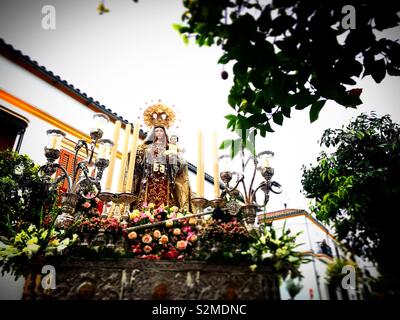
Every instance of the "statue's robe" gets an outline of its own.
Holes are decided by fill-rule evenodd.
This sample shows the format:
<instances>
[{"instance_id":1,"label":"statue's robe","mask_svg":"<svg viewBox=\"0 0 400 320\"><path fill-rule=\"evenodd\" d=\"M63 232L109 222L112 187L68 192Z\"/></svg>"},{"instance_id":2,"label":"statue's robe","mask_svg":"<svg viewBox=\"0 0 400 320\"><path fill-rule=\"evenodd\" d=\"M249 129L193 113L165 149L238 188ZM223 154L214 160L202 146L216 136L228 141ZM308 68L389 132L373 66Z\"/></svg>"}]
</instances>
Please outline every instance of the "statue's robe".
<instances>
[{"instance_id":1,"label":"statue's robe","mask_svg":"<svg viewBox=\"0 0 400 320\"><path fill-rule=\"evenodd\" d=\"M149 154L153 144L143 144L138 147L136 158L135 171L133 186L133 192L137 197L134 206L139 207L144 203L154 203L156 207L161 205L176 206L183 210L184 209L191 211L191 195L187 163L182 157L178 157L175 165L176 175L172 173L172 164L168 164L168 155L162 160L159 159L149 160Z\"/></svg>"}]
</instances>

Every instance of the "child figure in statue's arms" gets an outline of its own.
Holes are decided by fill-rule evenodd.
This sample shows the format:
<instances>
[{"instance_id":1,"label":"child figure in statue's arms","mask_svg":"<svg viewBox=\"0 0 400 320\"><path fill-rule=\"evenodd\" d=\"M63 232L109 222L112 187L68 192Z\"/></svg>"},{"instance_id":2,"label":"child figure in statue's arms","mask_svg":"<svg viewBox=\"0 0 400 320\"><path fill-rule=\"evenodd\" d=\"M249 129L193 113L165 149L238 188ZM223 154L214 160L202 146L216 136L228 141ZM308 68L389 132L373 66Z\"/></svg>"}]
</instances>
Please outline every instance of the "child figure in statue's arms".
<instances>
[{"instance_id":1,"label":"child figure in statue's arms","mask_svg":"<svg viewBox=\"0 0 400 320\"><path fill-rule=\"evenodd\" d=\"M168 150L165 151L165 155L169 156L168 157L168 161L170 168L169 173L170 171L170 174L171 182L174 183L179 170L179 168L178 157L182 155L182 154L185 150L177 145L178 140L178 136L176 135L171 135L170 138L170 142L168 145Z\"/></svg>"}]
</instances>

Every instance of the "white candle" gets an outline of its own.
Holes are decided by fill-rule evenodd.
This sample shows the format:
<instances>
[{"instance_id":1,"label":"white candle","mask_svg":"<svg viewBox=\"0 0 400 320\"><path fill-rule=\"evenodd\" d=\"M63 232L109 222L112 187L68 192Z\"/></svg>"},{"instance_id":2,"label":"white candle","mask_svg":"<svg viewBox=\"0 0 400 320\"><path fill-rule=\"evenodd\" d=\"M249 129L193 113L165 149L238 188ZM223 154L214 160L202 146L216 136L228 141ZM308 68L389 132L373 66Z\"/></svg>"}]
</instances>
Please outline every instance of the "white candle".
<instances>
[{"instance_id":1,"label":"white candle","mask_svg":"<svg viewBox=\"0 0 400 320\"><path fill-rule=\"evenodd\" d=\"M219 176L219 172L218 155L217 134L215 131L213 134L212 146L213 150L213 161L214 181L214 194L215 198L218 198L220 195Z\"/></svg>"},{"instance_id":2,"label":"white candle","mask_svg":"<svg viewBox=\"0 0 400 320\"><path fill-rule=\"evenodd\" d=\"M128 179L126 188L126 192L130 193L132 192L133 182L134 173L136 158L137 149L139 134L139 123L135 123L134 128L132 143L131 144L130 159L128 171Z\"/></svg>"},{"instance_id":3,"label":"white candle","mask_svg":"<svg viewBox=\"0 0 400 320\"><path fill-rule=\"evenodd\" d=\"M103 159L106 158L105 153L106 149L104 144L100 144L99 146L97 158L99 159Z\"/></svg>"},{"instance_id":4,"label":"white candle","mask_svg":"<svg viewBox=\"0 0 400 320\"><path fill-rule=\"evenodd\" d=\"M105 189L107 193L111 191L112 181L114 171L116 155L117 153L118 143L121 126L121 121L117 120L115 123L113 142L114 144L111 151L110 163L108 169L106 183Z\"/></svg>"},{"instance_id":5,"label":"white candle","mask_svg":"<svg viewBox=\"0 0 400 320\"><path fill-rule=\"evenodd\" d=\"M121 193L123 190L124 177L125 175L127 156L129 139L131 130L131 124L127 124L129 125L126 125L125 132L123 148L122 155L121 164L118 182L117 192Z\"/></svg>"},{"instance_id":6,"label":"white candle","mask_svg":"<svg viewBox=\"0 0 400 320\"><path fill-rule=\"evenodd\" d=\"M50 149L57 149L56 147L58 143L57 142L57 136L53 135L50 137L49 148Z\"/></svg>"},{"instance_id":7,"label":"white candle","mask_svg":"<svg viewBox=\"0 0 400 320\"><path fill-rule=\"evenodd\" d=\"M198 132L198 157L196 183L196 192L199 197L204 197L204 165L203 144L203 137L202 132L200 129Z\"/></svg>"}]
</instances>

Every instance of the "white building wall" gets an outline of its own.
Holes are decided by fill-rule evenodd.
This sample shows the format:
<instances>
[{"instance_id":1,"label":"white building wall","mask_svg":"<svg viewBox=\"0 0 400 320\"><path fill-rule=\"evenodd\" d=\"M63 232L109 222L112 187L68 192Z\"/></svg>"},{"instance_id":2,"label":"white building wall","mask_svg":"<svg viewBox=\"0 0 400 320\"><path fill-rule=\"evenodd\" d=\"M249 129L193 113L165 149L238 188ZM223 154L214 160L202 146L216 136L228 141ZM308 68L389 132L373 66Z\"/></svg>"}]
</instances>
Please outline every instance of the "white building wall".
<instances>
[{"instance_id":1,"label":"white building wall","mask_svg":"<svg viewBox=\"0 0 400 320\"><path fill-rule=\"evenodd\" d=\"M286 229L290 229L292 234L299 232L302 232L297 238L297 243L301 244L297 249L302 252L307 252L313 250L313 252L317 253L319 249L317 242L325 239L329 245L333 241L328 235L328 238L332 240L327 241L327 234L319 227L304 215L300 215L283 219L273 220L273 227L280 233L284 225L286 222ZM329 299L329 294L327 288L325 277L327 264L323 262L317 257L309 256L312 261L301 266L300 271L302 272L303 278L301 282L303 286L303 288L295 299L298 300L310 300L310 289L313 293L313 300L325 300ZM282 282L280 287L281 299L289 299L289 295L286 288L286 283ZM334 249L331 245L332 252L334 255ZM317 283L317 277L319 282L319 287Z\"/></svg>"},{"instance_id":2,"label":"white building wall","mask_svg":"<svg viewBox=\"0 0 400 320\"><path fill-rule=\"evenodd\" d=\"M29 72L0 55L0 88L28 103L46 112L68 124L73 123L75 128L85 132L89 132L91 122L90 122L93 112L85 106L49 84L35 75ZM8 80L13 78L13 82Z\"/></svg>"},{"instance_id":3,"label":"white building wall","mask_svg":"<svg viewBox=\"0 0 400 320\"><path fill-rule=\"evenodd\" d=\"M61 122L68 124L84 133L89 134L92 124L93 111L36 76L0 55L0 88L27 103L49 114ZM56 128L49 123L1 99L0 104L9 109L29 119L29 123L22 142L20 153L27 154L38 164L44 164L46 161L43 150L47 143L47 139L46 130ZM120 160L117 158L115 165L113 178L112 191L116 191L120 167ZM111 121L106 128L103 138L113 139L114 125ZM121 129L118 146L118 150L122 152L125 131ZM108 169L103 173L102 186L104 187ZM67 133L67 137L71 140L76 142L79 139ZM8 79L18 79L18 81L8 81Z\"/></svg>"}]
</instances>

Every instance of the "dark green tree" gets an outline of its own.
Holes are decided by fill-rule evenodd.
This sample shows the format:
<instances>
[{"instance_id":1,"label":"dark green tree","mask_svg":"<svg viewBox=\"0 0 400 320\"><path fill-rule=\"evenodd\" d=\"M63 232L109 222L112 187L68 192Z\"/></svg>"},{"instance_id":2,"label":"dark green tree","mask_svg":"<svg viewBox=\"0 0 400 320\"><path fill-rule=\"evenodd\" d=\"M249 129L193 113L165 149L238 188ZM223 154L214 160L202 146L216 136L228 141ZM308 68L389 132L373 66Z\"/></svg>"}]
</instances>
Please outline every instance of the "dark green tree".
<instances>
[{"instance_id":1,"label":"dark green tree","mask_svg":"<svg viewBox=\"0 0 400 320\"><path fill-rule=\"evenodd\" d=\"M264 137L267 131L272 132L271 121L281 126L285 117L289 117L293 108L300 110L310 107L310 121L316 120L320 111L328 100L332 100L345 107L355 107L362 103L360 96L362 89L356 87L361 77L370 76L379 84L387 75L400 76L400 44L376 33L399 25L400 2L396 1L343 0L335 1L313 0L302 1L288 0L259 1L255 0L182 0L186 10L182 16L183 23L175 26L187 43L193 37L199 46L215 44L222 47L223 53L219 60L220 64L234 63L233 68L234 77L228 100L235 113L227 116L229 129L247 129L254 128Z\"/></svg>"},{"instance_id":2,"label":"dark green tree","mask_svg":"<svg viewBox=\"0 0 400 320\"><path fill-rule=\"evenodd\" d=\"M362 114L344 128L333 130L329 129L324 132L320 143L326 147L334 147L335 151L331 153L323 152L319 156L317 165L309 168L304 167L302 182L306 197L315 199L315 205L312 209L316 214L318 219L331 224L335 227L338 239L344 241L345 245L358 255L365 257L378 264L378 269L387 283L399 294L400 284L398 273L398 265L393 261L398 249L398 237L400 222L400 218L397 201L400 197L400 126L392 121L389 116L378 117L373 113L370 115Z\"/></svg>"},{"instance_id":3,"label":"dark green tree","mask_svg":"<svg viewBox=\"0 0 400 320\"><path fill-rule=\"evenodd\" d=\"M48 191L48 187L39 176L39 166L34 163L28 156L19 154L10 150L0 151L0 236L4 239L10 239L17 233L23 229L25 229L31 224L40 227L43 219L52 210L57 197L57 191Z\"/></svg>"}]
</instances>

